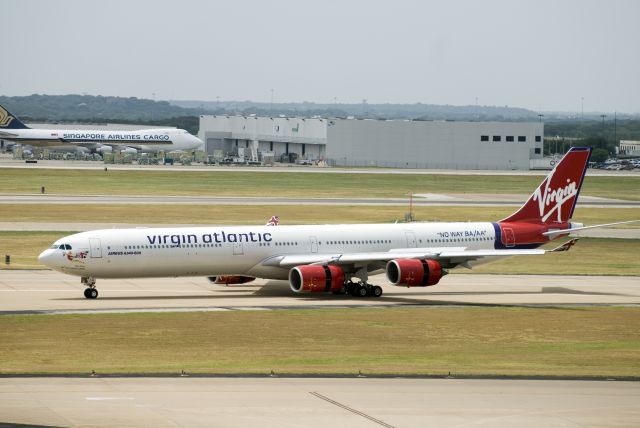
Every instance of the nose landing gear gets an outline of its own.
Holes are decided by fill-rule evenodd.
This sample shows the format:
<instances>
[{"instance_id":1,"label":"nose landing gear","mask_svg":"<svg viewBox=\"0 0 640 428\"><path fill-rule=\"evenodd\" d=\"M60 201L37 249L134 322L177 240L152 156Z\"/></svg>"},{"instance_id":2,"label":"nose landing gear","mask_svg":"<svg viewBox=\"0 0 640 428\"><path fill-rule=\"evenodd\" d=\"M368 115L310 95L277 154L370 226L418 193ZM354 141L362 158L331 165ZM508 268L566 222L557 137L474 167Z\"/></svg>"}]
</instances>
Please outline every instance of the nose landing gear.
<instances>
[{"instance_id":1,"label":"nose landing gear","mask_svg":"<svg viewBox=\"0 0 640 428\"><path fill-rule=\"evenodd\" d=\"M96 299L98 296L98 291L96 288L96 282L95 278L91 277L82 277L81 279L81 283L86 285L87 287L84 291L84 297L90 299Z\"/></svg>"}]
</instances>

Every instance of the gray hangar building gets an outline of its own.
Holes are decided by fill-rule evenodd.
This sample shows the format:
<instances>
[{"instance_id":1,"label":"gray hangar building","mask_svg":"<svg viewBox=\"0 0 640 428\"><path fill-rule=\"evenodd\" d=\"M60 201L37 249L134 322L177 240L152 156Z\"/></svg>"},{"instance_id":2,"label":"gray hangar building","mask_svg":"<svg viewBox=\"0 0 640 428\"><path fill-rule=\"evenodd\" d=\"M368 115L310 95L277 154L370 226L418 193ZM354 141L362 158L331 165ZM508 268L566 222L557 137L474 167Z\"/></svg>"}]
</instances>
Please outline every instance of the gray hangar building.
<instances>
[{"instance_id":1,"label":"gray hangar building","mask_svg":"<svg viewBox=\"0 0 640 428\"><path fill-rule=\"evenodd\" d=\"M239 153L256 161L269 157L290 162L312 162L323 161L332 166L385 167L402 168L503 170L529 170L534 159L542 159L544 134L544 124L540 122L490 122L456 121L390 120L364 119L275 117L204 115L200 117L199 137L204 141L209 156L222 153L226 156L235 156Z\"/></svg>"}]
</instances>

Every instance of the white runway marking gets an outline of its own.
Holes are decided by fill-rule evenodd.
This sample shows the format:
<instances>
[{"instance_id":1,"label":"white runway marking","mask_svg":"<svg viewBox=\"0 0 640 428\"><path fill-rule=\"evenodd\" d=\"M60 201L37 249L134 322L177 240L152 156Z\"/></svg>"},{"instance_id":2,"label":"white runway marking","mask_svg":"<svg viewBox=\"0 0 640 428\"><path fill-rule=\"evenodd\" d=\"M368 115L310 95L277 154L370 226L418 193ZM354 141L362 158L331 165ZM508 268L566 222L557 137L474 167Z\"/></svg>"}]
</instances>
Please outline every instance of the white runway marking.
<instances>
[{"instance_id":1,"label":"white runway marking","mask_svg":"<svg viewBox=\"0 0 640 428\"><path fill-rule=\"evenodd\" d=\"M136 398L130 397L86 397L85 399L88 401L100 401L119 400L133 400Z\"/></svg>"}]
</instances>

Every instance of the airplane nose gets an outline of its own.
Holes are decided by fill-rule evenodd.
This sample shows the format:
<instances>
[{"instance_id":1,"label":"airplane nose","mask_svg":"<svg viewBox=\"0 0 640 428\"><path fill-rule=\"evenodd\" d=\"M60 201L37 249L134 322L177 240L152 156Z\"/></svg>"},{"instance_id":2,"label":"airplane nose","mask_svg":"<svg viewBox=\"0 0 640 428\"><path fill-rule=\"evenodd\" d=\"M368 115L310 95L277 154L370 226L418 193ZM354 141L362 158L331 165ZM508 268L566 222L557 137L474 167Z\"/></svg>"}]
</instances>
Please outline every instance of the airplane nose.
<instances>
[{"instance_id":1,"label":"airplane nose","mask_svg":"<svg viewBox=\"0 0 640 428\"><path fill-rule=\"evenodd\" d=\"M204 149L205 144L204 143L201 139L195 136L193 136L193 141L195 145L196 143L196 149Z\"/></svg>"},{"instance_id":2,"label":"airplane nose","mask_svg":"<svg viewBox=\"0 0 640 428\"><path fill-rule=\"evenodd\" d=\"M54 251L55 250L49 249L42 251L38 257L38 261L43 264L47 266L51 267L52 265L54 254L53 255Z\"/></svg>"}]
</instances>

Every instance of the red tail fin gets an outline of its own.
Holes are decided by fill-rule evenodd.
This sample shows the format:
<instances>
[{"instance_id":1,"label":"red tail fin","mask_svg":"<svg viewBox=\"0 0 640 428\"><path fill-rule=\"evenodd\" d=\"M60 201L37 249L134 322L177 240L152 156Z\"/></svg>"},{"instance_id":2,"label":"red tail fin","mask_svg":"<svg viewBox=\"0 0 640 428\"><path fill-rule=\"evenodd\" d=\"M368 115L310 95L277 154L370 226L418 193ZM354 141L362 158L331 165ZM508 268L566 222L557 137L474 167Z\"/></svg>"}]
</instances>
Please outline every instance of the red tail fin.
<instances>
[{"instance_id":1,"label":"red tail fin","mask_svg":"<svg viewBox=\"0 0 640 428\"><path fill-rule=\"evenodd\" d=\"M591 148L585 147L573 147L565 155L518 211L501 222L526 222L547 224L552 223L566 223L572 216L587 167L588 162L591 152Z\"/></svg>"}]
</instances>

